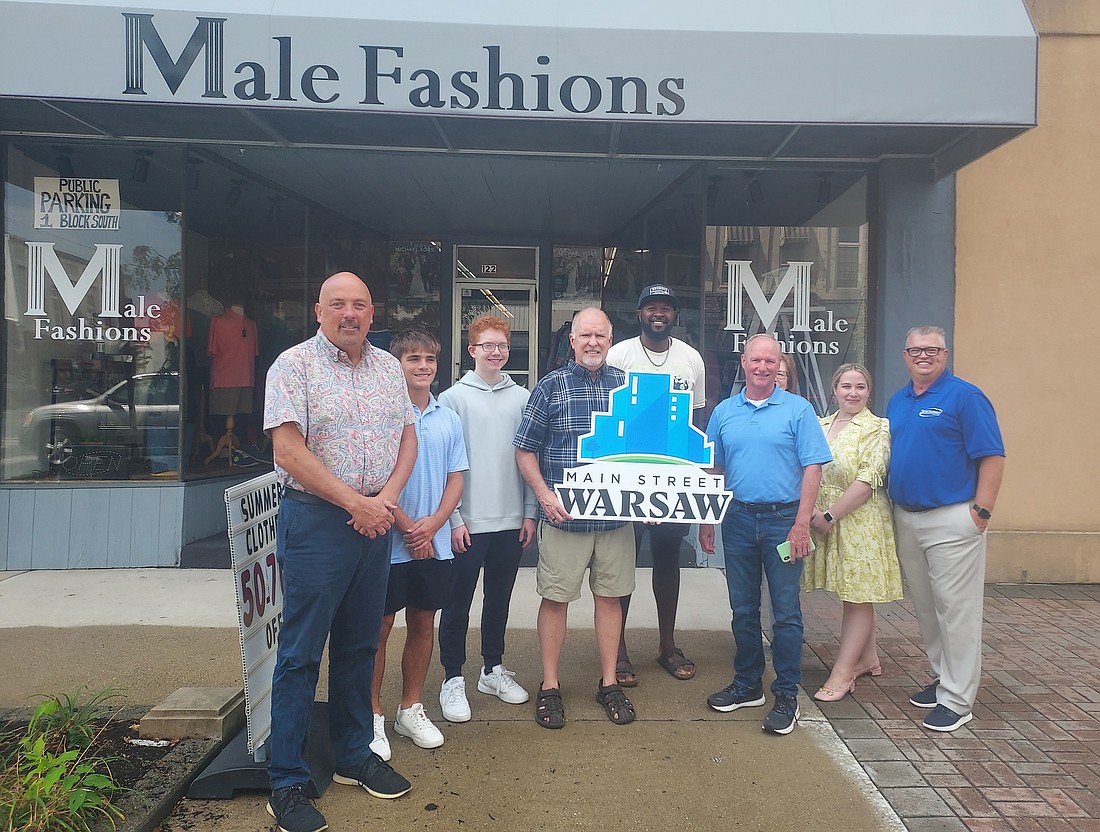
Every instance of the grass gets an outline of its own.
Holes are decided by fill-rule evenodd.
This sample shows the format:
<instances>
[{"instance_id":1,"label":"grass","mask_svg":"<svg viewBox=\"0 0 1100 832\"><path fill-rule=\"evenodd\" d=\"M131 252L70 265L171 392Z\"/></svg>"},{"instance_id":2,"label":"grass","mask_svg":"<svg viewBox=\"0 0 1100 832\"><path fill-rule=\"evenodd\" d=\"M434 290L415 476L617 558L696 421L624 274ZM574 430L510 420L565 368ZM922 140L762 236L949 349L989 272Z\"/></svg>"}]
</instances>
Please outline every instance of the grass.
<instances>
[{"instance_id":1,"label":"grass","mask_svg":"<svg viewBox=\"0 0 1100 832\"><path fill-rule=\"evenodd\" d=\"M0 827L3 832L88 832L105 821L112 829L123 814L112 801L123 790L111 779L108 758L96 752L96 741L102 733L112 710L108 703L118 692L105 690L82 700L79 695L52 696L44 700L35 709L23 734L8 738L12 747L0 760Z\"/></svg>"}]
</instances>

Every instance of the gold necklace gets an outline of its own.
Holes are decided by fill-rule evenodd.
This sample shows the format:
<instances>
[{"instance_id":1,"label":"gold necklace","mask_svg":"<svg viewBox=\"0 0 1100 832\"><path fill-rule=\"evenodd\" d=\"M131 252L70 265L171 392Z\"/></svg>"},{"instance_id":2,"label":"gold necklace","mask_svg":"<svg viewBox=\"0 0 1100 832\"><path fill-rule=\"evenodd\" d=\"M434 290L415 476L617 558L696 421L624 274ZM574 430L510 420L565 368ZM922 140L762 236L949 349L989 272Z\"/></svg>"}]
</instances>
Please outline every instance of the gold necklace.
<instances>
[{"instance_id":1,"label":"gold necklace","mask_svg":"<svg viewBox=\"0 0 1100 832\"><path fill-rule=\"evenodd\" d=\"M668 348L663 352L664 358L659 364L650 356L650 352L643 342L639 338L639 342L647 359L653 366L658 368L662 367L667 363L671 349L671 339L670 339Z\"/></svg>"}]
</instances>

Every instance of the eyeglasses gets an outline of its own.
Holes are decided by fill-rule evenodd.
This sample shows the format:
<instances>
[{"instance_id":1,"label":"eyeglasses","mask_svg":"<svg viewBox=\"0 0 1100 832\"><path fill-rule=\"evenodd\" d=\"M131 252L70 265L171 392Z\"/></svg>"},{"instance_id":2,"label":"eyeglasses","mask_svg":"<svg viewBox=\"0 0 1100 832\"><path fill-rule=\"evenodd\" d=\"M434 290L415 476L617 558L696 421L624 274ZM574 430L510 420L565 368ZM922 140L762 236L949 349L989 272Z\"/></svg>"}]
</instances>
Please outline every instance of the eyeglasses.
<instances>
[{"instance_id":1,"label":"eyeglasses","mask_svg":"<svg viewBox=\"0 0 1100 832\"><path fill-rule=\"evenodd\" d=\"M502 354L509 353L510 349L509 345L505 343L479 343L473 345L476 347L480 347L487 353L492 353L496 352Z\"/></svg>"},{"instance_id":2,"label":"eyeglasses","mask_svg":"<svg viewBox=\"0 0 1100 832\"><path fill-rule=\"evenodd\" d=\"M788 375L787 371L783 370L778 370L776 376L778 378L786 378L789 376Z\"/></svg>"},{"instance_id":3,"label":"eyeglasses","mask_svg":"<svg viewBox=\"0 0 1100 832\"><path fill-rule=\"evenodd\" d=\"M932 347L909 347L904 350L907 355L914 358L920 357L922 354L933 357L946 350L946 347L930 346Z\"/></svg>"}]
</instances>

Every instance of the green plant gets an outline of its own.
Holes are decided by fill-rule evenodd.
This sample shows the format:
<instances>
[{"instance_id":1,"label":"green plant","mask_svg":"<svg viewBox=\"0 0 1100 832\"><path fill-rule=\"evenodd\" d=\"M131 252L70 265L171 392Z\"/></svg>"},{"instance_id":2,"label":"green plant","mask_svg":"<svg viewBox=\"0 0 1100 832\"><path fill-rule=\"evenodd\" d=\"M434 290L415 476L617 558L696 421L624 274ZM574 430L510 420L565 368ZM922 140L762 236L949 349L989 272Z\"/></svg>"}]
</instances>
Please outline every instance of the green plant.
<instances>
[{"instance_id":1,"label":"green plant","mask_svg":"<svg viewBox=\"0 0 1100 832\"><path fill-rule=\"evenodd\" d=\"M103 691L82 702L75 696L51 697L35 708L29 724L21 737L0 738L0 747L15 745L0 761L0 831L5 832L91 832L92 826L105 821L112 827L124 815L111 801L122 789L110 778L109 759L95 750L97 741L105 730L109 709L105 703L115 692Z\"/></svg>"},{"instance_id":2,"label":"green plant","mask_svg":"<svg viewBox=\"0 0 1100 832\"><path fill-rule=\"evenodd\" d=\"M108 702L120 693L114 689L104 689L83 700L78 694L64 694L60 696L52 696L44 700L34 709L27 731L27 736L41 736L45 738L47 750L60 753L73 749L84 749L90 745L99 730L98 726L110 716L113 710Z\"/></svg>"}]
</instances>

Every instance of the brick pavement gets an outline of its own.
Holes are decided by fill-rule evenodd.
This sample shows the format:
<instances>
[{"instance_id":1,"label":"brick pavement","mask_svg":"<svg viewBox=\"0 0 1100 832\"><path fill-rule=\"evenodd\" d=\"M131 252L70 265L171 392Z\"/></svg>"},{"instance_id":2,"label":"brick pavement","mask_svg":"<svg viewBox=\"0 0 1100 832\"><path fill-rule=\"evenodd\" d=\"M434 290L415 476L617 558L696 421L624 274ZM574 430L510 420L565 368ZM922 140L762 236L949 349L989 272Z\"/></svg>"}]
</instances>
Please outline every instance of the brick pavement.
<instances>
[{"instance_id":1,"label":"brick pavement","mask_svg":"<svg viewBox=\"0 0 1100 832\"><path fill-rule=\"evenodd\" d=\"M860 678L855 694L837 703L820 703L823 713L911 832L1100 832L1100 586L1015 585L986 587L983 642L983 674L973 721L952 734L934 734L919 726L926 712L909 705L907 697L931 681L912 607L906 602L879 605L878 640L883 676ZM813 692L824 680L838 645L841 603L825 592L803 594L806 646L804 687Z\"/></svg>"}]
</instances>

